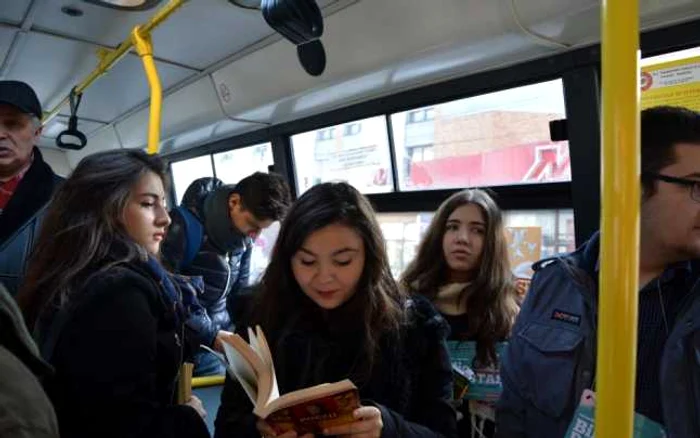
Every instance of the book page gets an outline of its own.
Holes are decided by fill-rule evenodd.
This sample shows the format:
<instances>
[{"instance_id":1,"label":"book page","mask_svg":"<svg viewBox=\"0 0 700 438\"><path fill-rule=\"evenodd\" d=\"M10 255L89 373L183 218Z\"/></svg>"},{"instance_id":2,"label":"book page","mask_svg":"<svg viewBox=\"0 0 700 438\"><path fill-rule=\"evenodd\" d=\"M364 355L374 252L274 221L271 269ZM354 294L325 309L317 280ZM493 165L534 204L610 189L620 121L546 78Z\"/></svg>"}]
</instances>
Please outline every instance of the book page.
<instances>
[{"instance_id":1,"label":"book page","mask_svg":"<svg viewBox=\"0 0 700 438\"><path fill-rule=\"evenodd\" d=\"M225 342L222 343L227 361L226 368L230 375L238 380L254 406L256 405L258 397L258 389L257 376L255 370L241 354L232 346Z\"/></svg>"},{"instance_id":2,"label":"book page","mask_svg":"<svg viewBox=\"0 0 700 438\"><path fill-rule=\"evenodd\" d=\"M271 389L270 394L266 403L267 404L280 397L278 385L276 378L276 374L273 360L270 348L266 338L260 326L256 326L258 345L259 349L258 353L263 361L268 364L271 375Z\"/></svg>"},{"instance_id":3,"label":"book page","mask_svg":"<svg viewBox=\"0 0 700 438\"><path fill-rule=\"evenodd\" d=\"M268 355L262 354L262 349L260 341L251 328L248 328L249 343L252 351L253 351L259 361L264 372L258 372L258 396L256 406L259 408L263 407L269 403L271 399L276 398L275 395L278 396L278 390L276 388L276 381L273 373L274 369L269 361L264 357Z\"/></svg>"}]
</instances>

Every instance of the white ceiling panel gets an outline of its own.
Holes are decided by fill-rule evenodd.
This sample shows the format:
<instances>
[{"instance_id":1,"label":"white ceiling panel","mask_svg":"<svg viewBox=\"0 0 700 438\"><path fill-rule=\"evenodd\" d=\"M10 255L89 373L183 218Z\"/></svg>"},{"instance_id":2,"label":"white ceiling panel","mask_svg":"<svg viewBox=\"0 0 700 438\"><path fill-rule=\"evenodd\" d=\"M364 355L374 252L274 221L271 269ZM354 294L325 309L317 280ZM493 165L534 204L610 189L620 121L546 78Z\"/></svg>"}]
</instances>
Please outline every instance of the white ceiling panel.
<instances>
[{"instance_id":1,"label":"white ceiling panel","mask_svg":"<svg viewBox=\"0 0 700 438\"><path fill-rule=\"evenodd\" d=\"M173 60L202 69L236 52L275 32L265 22L260 12L234 7L224 0L199 0L190 2L172 16L168 21L153 32L154 49L157 55L164 59Z\"/></svg>"},{"instance_id":2,"label":"white ceiling panel","mask_svg":"<svg viewBox=\"0 0 700 438\"><path fill-rule=\"evenodd\" d=\"M260 40L274 32L265 22L260 11L252 11L236 7L224 0L198 0L188 2L152 32L155 53L158 57L196 68L202 69ZM81 17L70 17L60 12L62 2L52 1L42 6L34 21L34 28L41 30L58 33L109 46L115 46L128 37L134 26L147 22L157 11L159 7L143 12L125 12L81 2L73 4L85 12ZM322 7L336 2L336 0L322 0L317 3ZM168 3L163 1L160 6Z\"/></svg>"},{"instance_id":3,"label":"white ceiling panel","mask_svg":"<svg viewBox=\"0 0 700 438\"><path fill-rule=\"evenodd\" d=\"M115 130L110 127L106 127L106 128L99 130L94 137L89 138L87 145L84 149L78 151L66 150L65 153L71 168L75 168L79 161L86 156L103 151L121 148L119 139L116 134Z\"/></svg>"},{"instance_id":4,"label":"white ceiling panel","mask_svg":"<svg viewBox=\"0 0 700 438\"><path fill-rule=\"evenodd\" d=\"M48 110L50 105L56 103L63 97L63 90L69 90L77 80L85 75L96 65L97 61L93 46L86 44L73 42L53 37L33 33L29 33L23 40L21 53L29 55L16 56L9 70L6 74L6 78L26 81L34 88L45 110Z\"/></svg>"},{"instance_id":5,"label":"white ceiling panel","mask_svg":"<svg viewBox=\"0 0 700 438\"><path fill-rule=\"evenodd\" d=\"M0 21L16 24L20 23L23 19L31 0L0 0Z\"/></svg>"},{"instance_id":6,"label":"white ceiling panel","mask_svg":"<svg viewBox=\"0 0 700 438\"><path fill-rule=\"evenodd\" d=\"M120 11L83 2L45 1L34 18L34 27L38 29L52 31L99 43L103 45L115 46L125 39L136 25L146 21L156 12L156 8L141 12ZM61 12L61 8L67 4L77 7L85 13L79 17L71 17Z\"/></svg>"},{"instance_id":7,"label":"white ceiling panel","mask_svg":"<svg viewBox=\"0 0 700 438\"><path fill-rule=\"evenodd\" d=\"M169 138L185 131L198 128L211 120L221 120L225 117L218 102L217 97L209 77L207 76L184 88L166 97L163 102L161 118L161 138ZM140 147L146 143L149 120L149 108L144 108L116 124L116 128L125 147Z\"/></svg>"},{"instance_id":8,"label":"white ceiling panel","mask_svg":"<svg viewBox=\"0 0 700 438\"><path fill-rule=\"evenodd\" d=\"M78 114L93 120L106 121L111 121L145 101L149 99L150 93L149 88L141 60L135 56L128 56L114 66L110 72L91 85L84 93ZM188 70L156 62L162 88L165 89L190 76L192 72ZM63 115L68 113L67 107L62 110Z\"/></svg>"},{"instance_id":9,"label":"white ceiling panel","mask_svg":"<svg viewBox=\"0 0 700 438\"><path fill-rule=\"evenodd\" d=\"M63 99L74 85L86 77L97 65L94 47L88 44L73 42L45 35L31 33L25 44L26 53L33 53L31 57L19 56L9 73L9 78L25 80L33 86L42 101L45 110L49 110ZM85 91L79 111L80 116L93 120L109 122L148 99L149 89L141 61L137 56L129 55L119 62L105 75L97 80ZM190 70L156 62L163 90L191 75ZM69 114L69 109L67 105L61 109L61 114Z\"/></svg>"},{"instance_id":10,"label":"white ceiling panel","mask_svg":"<svg viewBox=\"0 0 700 438\"><path fill-rule=\"evenodd\" d=\"M237 121L225 120L173 137L161 143L160 154L167 154L186 150L200 145L214 142L223 138L244 133L252 130L259 129L259 125L252 123L248 123Z\"/></svg>"},{"instance_id":11,"label":"white ceiling panel","mask_svg":"<svg viewBox=\"0 0 700 438\"><path fill-rule=\"evenodd\" d=\"M8 51L16 34L16 30L8 28L2 27L0 25L0 66L3 62L8 53Z\"/></svg>"},{"instance_id":12,"label":"white ceiling panel","mask_svg":"<svg viewBox=\"0 0 700 438\"><path fill-rule=\"evenodd\" d=\"M58 115L44 126L42 136L55 144L55 138L62 132L68 128L69 118L66 116ZM89 138L99 129L106 125L103 123L92 121L88 121L78 118L78 129L82 132Z\"/></svg>"}]
</instances>

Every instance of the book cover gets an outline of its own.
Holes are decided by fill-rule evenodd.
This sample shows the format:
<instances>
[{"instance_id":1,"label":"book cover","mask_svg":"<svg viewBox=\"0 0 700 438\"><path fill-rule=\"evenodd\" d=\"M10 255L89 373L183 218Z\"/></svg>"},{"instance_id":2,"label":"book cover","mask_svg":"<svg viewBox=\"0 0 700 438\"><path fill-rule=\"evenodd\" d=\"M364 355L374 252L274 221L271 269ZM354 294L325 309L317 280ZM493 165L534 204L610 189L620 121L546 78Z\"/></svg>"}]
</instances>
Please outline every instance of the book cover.
<instances>
[{"instance_id":1,"label":"book cover","mask_svg":"<svg viewBox=\"0 0 700 438\"><path fill-rule=\"evenodd\" d=\"M360 407L359 396L357 390L348 390L343 392L321 398L299 403L292 406L275 411L266 418L267 423L279 434L292 430L296 431L299 436L308 433L320 435L325 428L354 422L353 411Z\"/></svg>"},{"instance_id":2,"label":"book cover","mask_svg":"<svg viewBox=\"0 0 700 438\"><path fill-rule=\"evenodd\" d=\"M484 367L476 363L476 342L472 341L448 341L448 349L453 367L457 371L455 381L455 399L459 399L476 400L486 402L496 402L500 396L502 389L502 385L498 365L488 366ZM505 342L496 344L496 353L499 358L507 344ZM462 388L465 384L466 379L466 389Z\"/></svg>"},{"instance_id":3,"label":"book cover","mask_svg":"<svg viewBox=\"0 0 700 438\"><path fill-rule=\"evenodd\" d=\"M203 347L217 356L226 367L229 374L238 380L254 406L253 414L267 422L279 434L292 430L296 431L299 435L306 433L320 434L324 428L354 422L353 411L360 407L359 393L355 385L348 379L301 389L281 395L279 393L272 356L268 343L260 326L255 331L248 329L249 342L247 342L237 334L222 335L224 354L218 353L204 346Z\"/></svg>"}]
</instances>

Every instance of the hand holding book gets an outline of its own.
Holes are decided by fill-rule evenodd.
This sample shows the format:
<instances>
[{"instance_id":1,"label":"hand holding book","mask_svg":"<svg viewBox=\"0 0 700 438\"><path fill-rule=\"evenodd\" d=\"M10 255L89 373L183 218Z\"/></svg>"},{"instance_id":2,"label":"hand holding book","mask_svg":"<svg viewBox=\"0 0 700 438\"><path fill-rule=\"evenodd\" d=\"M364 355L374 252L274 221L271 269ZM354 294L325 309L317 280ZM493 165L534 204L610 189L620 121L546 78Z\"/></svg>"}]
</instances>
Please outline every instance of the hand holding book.
<instances>
[{"instance_id":1,"label":"hand holding book","mask_svg":"<svg viewBox=\"0 0 700 438\"><path fill-rule=\"evenodd\" d=\"M364 406L354 410L353 415L356 420L355 422L329 427L323 431L324 435L337 436L349 436L355 438L380 438L383 427L381 412L379 409L373 406Z\"/></svg>"},{"instance_id":2,"label":"hand holding book","mask_svg":"<svg viewBox=\"0 0 700 438\"><path fill-rule=\"evenodd\" d=\"M343 424L326 428L321 432L325 436L346 436L356 438L380 438L383 427L383 424L380 410L373 406L363 406L353 411L354 422ZM316 437L312 433L305 434L299 437L294 431L289 431L277 436L274 429L262 419L255 424L258 430L263 438L312 438Z\"/></svg>"},{"instance_id":3,"label":"hand holding book","mask_svg":"<svg viewBox=\"0 0 700 438\"><path fill-rule=\"evenodd\" d=\"M289 437L299 437L309 434L321 435L326 430L337 426L354 425L360 424L361 432L368 428L368 418L374 418L376 408L360 408L358 391L355 385L348 379L333 383L326 383L280 395L276 378L272 356L266 339L260 327L256 327L255 331L248 329L248 343L237 334L228 334L221 336L224 351L223 355L203 346L218 357L225 364L230 375L236 378L254 406L253 413L275 432L271 436L288 436L283 434L292 431L296 433ZM374 435L357 435L369 437Z\"/></svg>"}]
</instances>

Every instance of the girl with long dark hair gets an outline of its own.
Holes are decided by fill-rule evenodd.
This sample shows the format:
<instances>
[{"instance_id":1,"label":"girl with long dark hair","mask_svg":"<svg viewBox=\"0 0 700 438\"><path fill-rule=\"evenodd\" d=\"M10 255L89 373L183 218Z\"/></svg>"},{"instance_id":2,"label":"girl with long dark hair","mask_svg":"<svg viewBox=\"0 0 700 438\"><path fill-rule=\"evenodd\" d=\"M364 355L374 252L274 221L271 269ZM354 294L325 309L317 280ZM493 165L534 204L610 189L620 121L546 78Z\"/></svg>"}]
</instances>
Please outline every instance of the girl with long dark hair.
<instances>
[{"instance_id":1,"label":"girl with long dark hair","mask_svg":"<svg viewBox=\"0 0 700 438\"><path fill-rule=\"evenodd\" d=\"M416 437L456 437L456 415L450 403L452 383L450 366L444 343L447 327L427 299L409 299L400 291L391 274L381 231L369 202L353 187L344 183L325 183L311 188L292 207L282 224L270 262L255 297L248 324L261 326L269 339L281 393L348 378L358 387L364 405L355 411L356 422L327 431L328 436L407 438ZM252 412L253 407L239 383L227 377L216 422L216 437L270 437L275 435L264 421L257 421ZM296 432L287 432L278 438L295 438Z\"/></svg>"},{"instance_id":2,"label":"girl with long dark hair","mask_svg":"<svg viewBox=\"0 0 700 438\"><path fill-rule=\"evenodd\" d=\"M468 376L470 371L477 370L476 381L493 383L479 388L485 392L477 396L478 385L472 385L469 397L476 397L468 404L464 404L461 411L466 417L460 424L460 436L493 436L493 403L482 403L487 397L478 399L488 391L498 389L498 351L509 336L518 311L516 288L508 259L506 239L501 210L490 196L483 190L471 189L454 194L439 207L419 246L416 256L403 274L400 282L403 289L431 300L451 326L448 342L453 361L466 369L462 369ZM489 396L498 397L491 391Z\"/></svg>"},{"instance_id":3,"label":"girl with long dark hair","mask_svg":"<svg viewBox=\"0 0 700 438\"><path fill-rule=\"evenodd\" d=\"M47 213L18 299L29 327L35 330L43 356L55 367L55 374L44 383L55 407L62 437L207 437L208 432L202 418L205 414L200 401L193 396L185 405L176 405L176 385L185 354L185 313L180 284L163 269L156 257L170 220L165 205L165 166L160 159L139 150L120 150L95 154L84 158L54 196Z\"/></svg>"}]
</instances>

